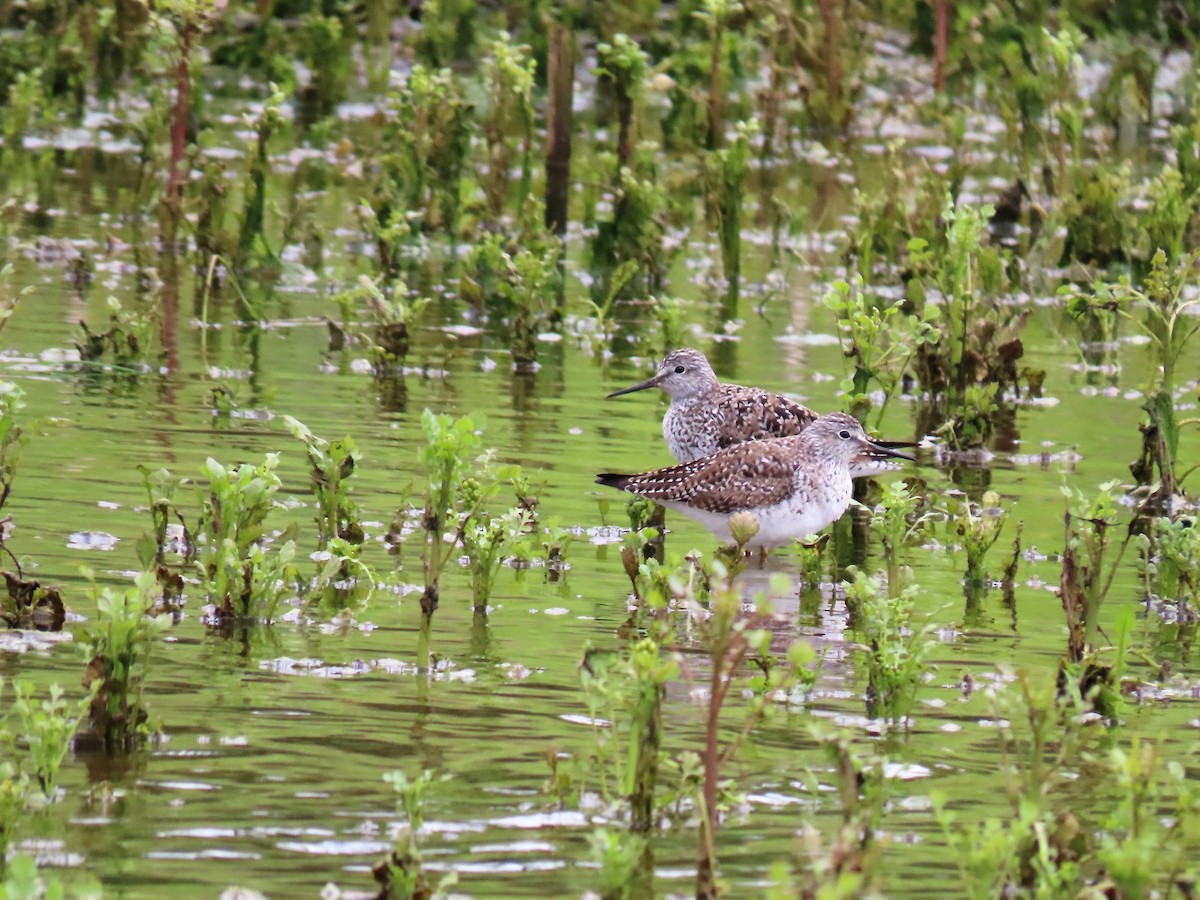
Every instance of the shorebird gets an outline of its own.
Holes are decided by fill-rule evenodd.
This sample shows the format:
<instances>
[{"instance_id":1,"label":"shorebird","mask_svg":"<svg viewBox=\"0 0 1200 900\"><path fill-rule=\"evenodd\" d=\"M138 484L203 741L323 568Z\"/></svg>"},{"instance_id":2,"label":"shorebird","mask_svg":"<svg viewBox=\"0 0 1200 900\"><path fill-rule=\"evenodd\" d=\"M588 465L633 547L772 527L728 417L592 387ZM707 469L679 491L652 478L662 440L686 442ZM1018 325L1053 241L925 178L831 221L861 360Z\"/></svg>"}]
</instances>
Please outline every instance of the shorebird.
<instances>
[{"instance_id":1,"label":"shorebird","mask_svg":"<svg viewBox=\"0 0 1200 900\"><path fill-rule=\"evenodd\" d=\"M688 462L640 474L598 474L596 482L651 499L696 520L722 539L731 540L730 519L739 512L749 512L757 522L758 531L746 546L750 549L769 549L815 533L840 518L852 500L852 467L875 464L887 458L914 459L908 454L868 439L858 421L846 413L834 413L817 418L798 435L742 443Z\"/></svg>"},{"instance_id":2,"label":"shorebird","mask_svg":"<svg viewBox=\"0 0 1200 900\"><path fill-rule=\"evenodd\" d=\"M797 435L819 417L816 412L781 395L760 389L719 382L707 358L698 350L685 348L668 352L654 376L633 386L610 393L608 399L656 386L670 396L671 402L662 422L662 431L670 453L682 464L744 442ZM894 465L883 460L865 460L852 467L852 477L871 475L891 469ZM883 442L882 446L893 448L914 446L911 442Z\"/></svg>"},{"instance_id":3,"label":"shorebird","mask_svg":"<svg viewBox=\"0 0 1200 900\"><path fill-rule=\"evenodd\" d=\"M667 354L654 376L635 385L609 394L609 399L656 386L670 396L671 403L663 419L662 431L670 452L682 464L743 442L798 434L817 418L817 414L806 407L782 396L764 390L719 382L705 355L696 349L677 349Z\"/></svg>"}]
</instances>

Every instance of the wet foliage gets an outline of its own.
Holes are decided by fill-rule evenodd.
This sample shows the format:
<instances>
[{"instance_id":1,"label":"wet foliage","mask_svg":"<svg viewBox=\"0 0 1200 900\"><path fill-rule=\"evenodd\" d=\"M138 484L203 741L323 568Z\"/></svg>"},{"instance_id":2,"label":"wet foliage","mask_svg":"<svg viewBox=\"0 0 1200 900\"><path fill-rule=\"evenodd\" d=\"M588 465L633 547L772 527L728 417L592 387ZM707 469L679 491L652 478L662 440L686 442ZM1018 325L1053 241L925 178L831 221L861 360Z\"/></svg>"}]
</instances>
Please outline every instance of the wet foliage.
<instances>
[{"instance_id":1,"label":"wet foliage","mask_svg":"<svg viewBox=\"0 0 1200 900\"><path fill-rule=\"evenodd\" d=\"M758 891L770 896L1191 896L1197 876L1200 801L1194 788L1200 547L1194 498L1200 135L1195 3L726 0L592 2L121 0L113 4L0 4L0 554L4 563L0 800L0 896L90 894L94 871L114 894L136 890L154 865L187 888L340 893L424 899L463 892L643 897L675 891L686 874L699 898ZM725 548L663 507L588 494L595 470L661 465L657 410L600 406L611 386L682 345L703 345L721 375L803 392L816 410L846 409L874 432L921 444L915 465L857 483L854 508L819 538L761 557L746 552L761 526L753 510L731 511ZM111 561L77 575L79 551Z\"/></svg>"}]
</instances>

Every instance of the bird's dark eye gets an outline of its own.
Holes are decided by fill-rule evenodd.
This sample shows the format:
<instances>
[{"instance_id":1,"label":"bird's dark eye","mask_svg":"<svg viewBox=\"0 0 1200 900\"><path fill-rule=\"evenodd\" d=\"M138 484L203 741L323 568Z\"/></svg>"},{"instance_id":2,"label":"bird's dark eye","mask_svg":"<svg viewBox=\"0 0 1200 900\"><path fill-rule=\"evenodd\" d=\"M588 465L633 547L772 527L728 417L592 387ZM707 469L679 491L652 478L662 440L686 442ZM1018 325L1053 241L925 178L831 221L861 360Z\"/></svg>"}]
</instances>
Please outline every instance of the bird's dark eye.
<instances>
[{"instance_id":1,"label":"bird's dark eye","mask_svg":"<svg viewBox=\"0 0 1200 900\"><path fill-rule=\"evenodd\" d=\"M686 370L685 366L681 365L677 365L674 370L676 374L683 374Z\"/></svg>"},{"instance_id":2,"label":"bird's dark eye","mask_svg":"<svg viewBox=\"0 0 1200 900\"><path fill-rule=\"evenodd\" d=\"M850 431L846 429L842 429L838 434L840 438L845 439L850 439L851 435Z\"/></svg>"}]
</instances>

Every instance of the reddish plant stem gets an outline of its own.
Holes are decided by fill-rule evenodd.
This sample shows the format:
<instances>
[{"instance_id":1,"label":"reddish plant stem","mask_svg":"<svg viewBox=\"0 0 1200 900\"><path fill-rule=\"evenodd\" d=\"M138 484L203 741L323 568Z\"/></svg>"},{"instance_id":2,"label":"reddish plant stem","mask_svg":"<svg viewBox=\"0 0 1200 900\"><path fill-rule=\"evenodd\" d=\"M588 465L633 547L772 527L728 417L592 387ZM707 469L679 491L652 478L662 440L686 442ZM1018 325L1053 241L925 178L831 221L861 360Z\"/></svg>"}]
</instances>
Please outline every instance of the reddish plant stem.
<instances>
[{"instance_id":1,"label":"reddish plant stem","mask_svg":"<svg viewBox=\"0 0 1200 900\"><path fill-rule=\"evenodd\" d=\"M547 141L545 203L545 224L556 235L562 236L566 234L568 207L571 148L573 82L575 63L575 48L572 30L553 20L550 25L547 71L548 94L546 118Z\"/></svg>"},{"instance_id":2,"label":"reddish plant stem","mask_svg":"<svg viewBox=\"0 0 1200 900\"><path fill-rule=\"evenodd\" d=\"M176 70L176 83L177 93L171 130L171 154L166 197L166 204L177 222L181 208L184 177L183 164L186 150L187 124L191 106L190 54L194 29L189 23L182 23L180 38L180 55Z\"/></svg>"},{"instance_id":3,"label":"reddish plant stem","mask_svg":"<svg viewBox=\"0 0 1200 900\"><path fill-rule=\"evenodd\" d=\"M829 107L835 109L839 125L844 126L848 117L847 112L842 109L844 73L840 54L843 46L844 34L844 22L842 14L836 7L835 0L818 0L819 13L825 29L824 58L826 73Z\"/></svg>"},{"instance_id":4,"label":"reddish plant stem","mask_svg":"<svg viewBox=\"0 0 1200 900\"><path fill-rule=\"evenodd\" d=\"M748 647L743 636L739 634L731 644L721 647L719 653L714 653L706 728L704 762L703 809L702 813L699 856L697 870L696 897L700 900L716 897L715 871L716 863L715 847L717 790L720 767L727 756L721 752L719 741L719 719L734 673L739 667Z\"/></svg>"}]
</instances>

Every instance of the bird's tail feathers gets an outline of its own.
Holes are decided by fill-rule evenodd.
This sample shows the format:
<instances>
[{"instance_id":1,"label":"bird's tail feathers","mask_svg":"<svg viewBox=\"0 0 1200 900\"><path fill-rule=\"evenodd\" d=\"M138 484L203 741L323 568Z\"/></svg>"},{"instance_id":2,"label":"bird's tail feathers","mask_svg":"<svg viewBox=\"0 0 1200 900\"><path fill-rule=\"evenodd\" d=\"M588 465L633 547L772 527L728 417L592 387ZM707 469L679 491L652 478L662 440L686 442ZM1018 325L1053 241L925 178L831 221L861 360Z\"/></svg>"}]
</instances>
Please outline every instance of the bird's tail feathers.
<instances>
[{"instance_id":1,"label":"bird's tail feathers","mask_svg":"<svg viewBox=\"0 0 1200 900\"><path fill-rule=\"evenodd\" d=\"M612 473L601 473L596 476L595 483L619 489L624 489L632 476L626 474Z\"/></svg>"}]
</instances>

